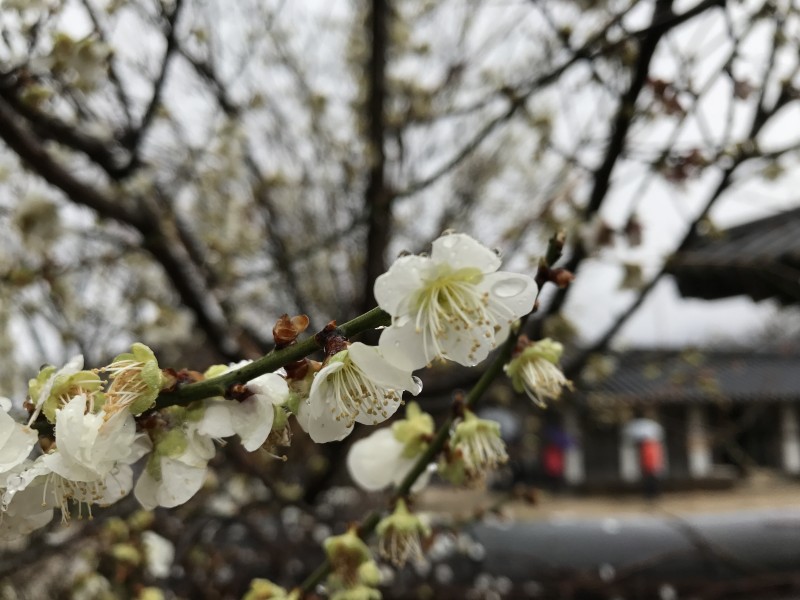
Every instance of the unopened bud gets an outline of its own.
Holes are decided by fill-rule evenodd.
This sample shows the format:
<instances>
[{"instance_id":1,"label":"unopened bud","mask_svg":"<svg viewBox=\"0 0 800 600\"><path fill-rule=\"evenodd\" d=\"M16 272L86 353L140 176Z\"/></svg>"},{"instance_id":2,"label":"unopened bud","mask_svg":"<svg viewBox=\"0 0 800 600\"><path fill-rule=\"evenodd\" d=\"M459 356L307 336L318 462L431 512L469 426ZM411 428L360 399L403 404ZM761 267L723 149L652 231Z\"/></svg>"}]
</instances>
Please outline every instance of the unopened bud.
<instances>
[{"instance_id":1,"label":"unopened bud","mask_svg":"<svg viewBox=\"0 0 800 600\"><path fill-rule=\"evenodd\" d=\"M277 349L284 348L294 343L299 335L306 330L309 324L309 318L305 315L298 315L290 318L288 314L283 314L277 321L273 329L273 336Z\"/></svg>"}]
</instances>

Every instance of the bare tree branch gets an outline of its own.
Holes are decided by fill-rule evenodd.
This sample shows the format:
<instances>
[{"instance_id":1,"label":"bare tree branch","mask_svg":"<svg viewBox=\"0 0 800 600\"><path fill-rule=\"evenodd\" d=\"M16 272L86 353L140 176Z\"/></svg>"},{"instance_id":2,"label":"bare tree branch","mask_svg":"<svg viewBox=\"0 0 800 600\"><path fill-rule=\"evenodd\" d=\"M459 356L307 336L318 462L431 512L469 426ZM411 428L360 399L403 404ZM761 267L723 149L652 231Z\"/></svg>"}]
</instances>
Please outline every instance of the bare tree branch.
<instances>
[{"instance_id":1,"label":"bare tree branch","mask_svg":"<svg viewBox=\"0 0 800 600\"><path fill-rule=\"evenodd\" d=\"M366 311L374 305L372 290L376 279L386 270L385 255L390 236L392 194L385 183L385 154L384 143L385 131L384 116L386 92L385 72L387 59L389 7L385 0L373 0L369 18L369 29L371 41L371 50L368 65L367 117L368 123L368 155L370 165L364 203L367 215L367 235L365 261L363 296L361 303L361 312Z\"/></svg>"}]
</instances>

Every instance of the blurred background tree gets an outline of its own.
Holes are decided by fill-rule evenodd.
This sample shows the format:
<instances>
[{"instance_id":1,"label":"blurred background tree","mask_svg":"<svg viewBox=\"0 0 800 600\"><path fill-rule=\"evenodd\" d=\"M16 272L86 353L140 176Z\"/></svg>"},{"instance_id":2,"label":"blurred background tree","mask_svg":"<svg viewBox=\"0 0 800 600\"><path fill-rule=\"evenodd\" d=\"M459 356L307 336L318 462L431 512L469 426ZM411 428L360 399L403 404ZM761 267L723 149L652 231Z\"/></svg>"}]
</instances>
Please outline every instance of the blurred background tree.
<instances>
[{"instance_id":1,"label":"blurred background tree","mask_svg":"<svg viewBox=\"0 0 800 600\"><path fill-rule=\"evenodd\" d=\"M399 251L426 251L430 240L447 228L468 232L504 253L510 269L533 271L551 232L562 228L568 235L567 267L579 273L578 285L545 295L530 334L574 337L578 347L567 370L574 378L591 355L605 349L662 280L664 259L699 235L713 235L716 204L760 204L762 211L789 206L800 141L796 129L800 92L800 14L791 0L601 1L427 0L331 2L184 0L5 0L0 15L0 278L0 392L18 399L41 362L59 364L80 351L89 364L100 364L138 339L154 348L162 364L193 368L258 356L271 348L271 328L279 315L307 313L317 330L330 319L345 320L373 306L372 285ZM256 464L229 447L237 468L261 477L280 502L311 501L327 490L344 444L320 450L285 481L270 478L276 464ZM423 396L433 398L469 381L475 374L441 370L427 381Z\"/></svg>"}]
</instances>

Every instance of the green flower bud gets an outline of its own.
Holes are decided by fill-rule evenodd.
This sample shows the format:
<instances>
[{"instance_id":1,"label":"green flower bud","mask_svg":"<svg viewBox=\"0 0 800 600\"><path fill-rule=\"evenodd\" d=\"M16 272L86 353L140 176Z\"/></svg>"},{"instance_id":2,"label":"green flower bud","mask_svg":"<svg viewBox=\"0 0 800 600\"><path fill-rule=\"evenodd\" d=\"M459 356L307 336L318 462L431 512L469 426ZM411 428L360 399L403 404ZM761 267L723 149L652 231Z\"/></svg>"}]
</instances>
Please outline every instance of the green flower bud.
<instances>
[{"instance_id":1,"label":"green flower bud","mask_svg":"<svg viewBox=\"0 0 800 600\"><path fill-rule=\"evenodd\" d=\"M130 544L119 543L112 546L110 552L114 559L119 562L126 563L133 565L140 565L142 558L141 554L137 548Z\"/></svg>"}]
</instances>

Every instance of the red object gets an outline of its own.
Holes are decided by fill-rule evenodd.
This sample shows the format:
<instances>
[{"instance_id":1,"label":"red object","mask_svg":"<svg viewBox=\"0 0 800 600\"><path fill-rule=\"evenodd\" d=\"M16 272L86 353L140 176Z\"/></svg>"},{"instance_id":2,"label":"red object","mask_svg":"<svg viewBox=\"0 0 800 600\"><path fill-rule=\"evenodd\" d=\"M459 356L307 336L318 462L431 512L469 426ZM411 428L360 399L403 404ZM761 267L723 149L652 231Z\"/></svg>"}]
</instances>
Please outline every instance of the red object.
<instances>
[{"instance_id":1,"label":"red object","mask_svg":"<svg viewBox=\"0 0 800 600\"><path fill-rule=\"evenodd\" d=\"M641 442L640 452L641 468L643 473L649 475L659 473L663 468L663 449L660 441L651 439Z\"/></svg>"},{"instance_id":2,"label":"red object","mask_svg":"<svg viewBox=\"0 0 800 600\"><path fill-rule=\"evenodd\" d=\"M543 450L542 461L545 474L550 477L562 477L564 469L564 453L562 448L554 444L547 444Z\"/></svg>"}]
</instances>

